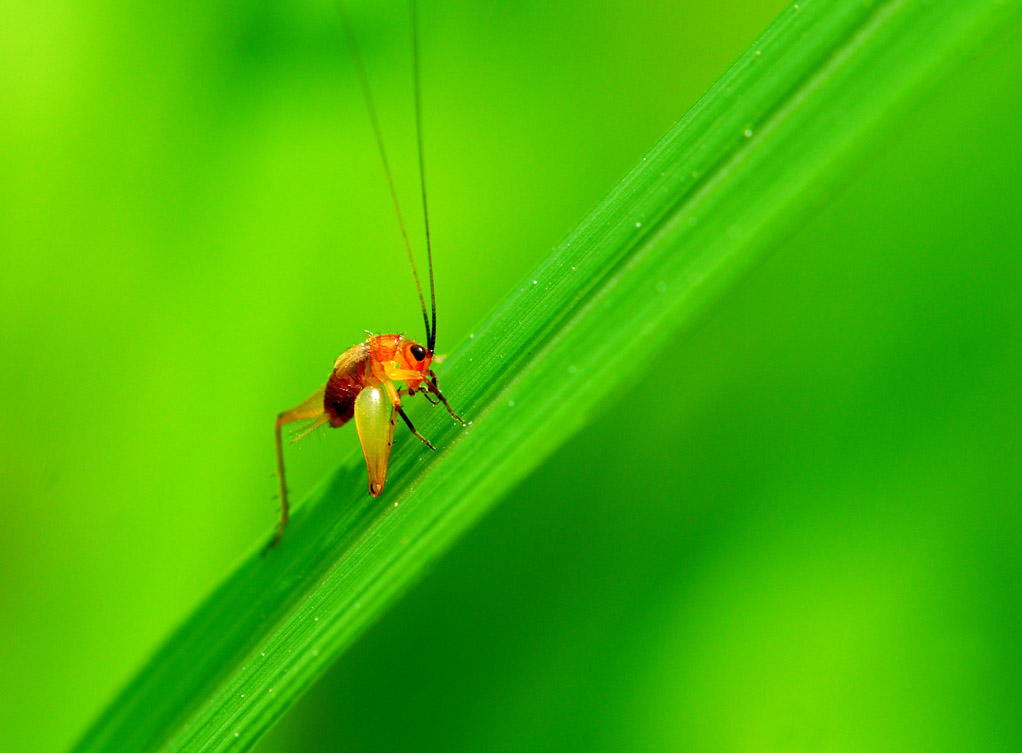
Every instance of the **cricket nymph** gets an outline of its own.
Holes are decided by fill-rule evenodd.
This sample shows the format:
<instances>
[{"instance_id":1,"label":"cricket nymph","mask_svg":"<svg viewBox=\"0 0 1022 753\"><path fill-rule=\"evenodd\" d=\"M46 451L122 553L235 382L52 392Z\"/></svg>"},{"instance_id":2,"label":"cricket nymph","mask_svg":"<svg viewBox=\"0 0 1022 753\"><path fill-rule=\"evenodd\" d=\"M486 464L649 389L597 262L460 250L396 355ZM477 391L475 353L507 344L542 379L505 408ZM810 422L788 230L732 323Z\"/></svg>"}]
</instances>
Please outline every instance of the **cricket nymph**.
<instances>
[{"instance_id":1,"label":"cricket nymph","mask_svg":"<svg viewBox=\"0 0 1022 753\"><path fill-rule=\"evenodd\" d=\"M337 429L353 418L367 466L369 493L376 498L382 493L386 480L395 424L395 414L399 415L412 433L429 448L436 449L414 426L402 408L401 397L422 392L433 404L442 403L455 420L461 420L453 411L438 386L436 376L431 367L433 356L432 350L400 334L370 335L367 341L353 346L339 356L325 385L299 405L278 415L275 428L278 473L280 484L281 518L270 548L278 542L288 521L289 511L281 431L285 424L305 420L310 421L292 441L297 441L324 424ZM398 388L395 382L404 382L406 387Z\"/></svg>"},{"instance_id":2,"label":"cricket nymph","mask_svg":"<svg viewBox=\"0 0 1022 753\"><path fill-rule=\"evenodd\" d=\"M395 426L395 414L400 416L411 432L428 447L435 449L414 427L402 408L401 397L421 393L433 406L442 403L453 418L460 421L439 389L436 376L432 370L437 327L436 304L422 140L422 122L419 75L417 1L410 0L416 128L425 243L429 275L429 308L423 293L401 211L366 73L353 28L343 1L337 3L383 167L419 301L426 333L425 346L399 334L371 334L367 341L350 347L337 358L326 384L299 405L278 414L275 427L277 470L280 484L281 518L267 550L278 543L288 522L289 512L281 430L285 424L305 420L309 422L294 438L295 442L324 424L337 429L354 418L359 439L367 465L369 494L377 498L385 485Z\"/></svg>"}]
</instances>

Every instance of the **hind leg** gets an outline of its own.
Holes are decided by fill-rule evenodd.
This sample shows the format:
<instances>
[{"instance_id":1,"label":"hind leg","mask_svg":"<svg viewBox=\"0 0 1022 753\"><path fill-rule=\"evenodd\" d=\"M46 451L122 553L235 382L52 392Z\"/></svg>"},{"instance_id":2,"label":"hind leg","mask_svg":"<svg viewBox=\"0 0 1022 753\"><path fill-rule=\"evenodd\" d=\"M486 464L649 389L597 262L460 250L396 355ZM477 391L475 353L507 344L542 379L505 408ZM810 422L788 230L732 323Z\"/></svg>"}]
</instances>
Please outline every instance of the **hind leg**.
<instances>
[{"instance_id":1,"label":"hind leg","mask_svg":"<svg viewBox=\"0 0 1022 753\"><path fill-rule=\"evenodd\" d=\"M314 425L319 425L329 420L325 413L323 406L324 389L320 389L301 404L278 415L275 426L275 435L277 459L277 471L280 485L281 517L273 538L263 550L264 554L278 543L288 522L289 516L289 510L283 453L281 429L284 425L298 421L310 419L314 419ZM307 431L300 436L306 435Z\"/></svg>"}]
</instances>

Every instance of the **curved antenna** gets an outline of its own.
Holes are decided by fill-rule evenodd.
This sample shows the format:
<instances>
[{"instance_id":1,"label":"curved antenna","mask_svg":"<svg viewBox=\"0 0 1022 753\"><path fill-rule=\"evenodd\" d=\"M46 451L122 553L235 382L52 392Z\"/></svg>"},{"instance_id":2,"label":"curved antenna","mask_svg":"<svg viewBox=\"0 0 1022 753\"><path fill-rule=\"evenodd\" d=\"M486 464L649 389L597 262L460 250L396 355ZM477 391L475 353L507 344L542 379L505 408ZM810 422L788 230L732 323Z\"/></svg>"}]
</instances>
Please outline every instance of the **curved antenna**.
<instances>
[{"instance_id":1,"label":"curved antenna","mask_svg":"<svg viewBox=\"0 0 1022 753\"><path fill-rule=\"evenodd\" d=\"M371 93L368 78L351 21L343 1L337 0L335 2L353 58L362 93L370 118L376 142L385 173L387 182L418 295L430 350L435 339L435 335L431 329L424 297L411 249L384 143L377 113ZM432 295L432 265L430 256L430 269L431 299L433 303L433 318L435 327L435 299ZM421 152L421 134L419 141L420 157L420 177L422 177ZM419 87L416 82L416 95Z\"/></svg>"},{"instance_id":2,"label":"curved antenna","mask_svg":"<svg viewBox=\"0 0 1022 753\"><path fill-rule=\"evenodd\" d=\"M412 28L413 68L416 132L423 214L429 273L430 297L432 320L431 327L427 325L427 347L432 352L434 348L436 339L436 308L434 276L431 253L431 244L424 162L423 131L422 127L418 21L417 0L409 0Z\"/></svg>"}]
</instances>

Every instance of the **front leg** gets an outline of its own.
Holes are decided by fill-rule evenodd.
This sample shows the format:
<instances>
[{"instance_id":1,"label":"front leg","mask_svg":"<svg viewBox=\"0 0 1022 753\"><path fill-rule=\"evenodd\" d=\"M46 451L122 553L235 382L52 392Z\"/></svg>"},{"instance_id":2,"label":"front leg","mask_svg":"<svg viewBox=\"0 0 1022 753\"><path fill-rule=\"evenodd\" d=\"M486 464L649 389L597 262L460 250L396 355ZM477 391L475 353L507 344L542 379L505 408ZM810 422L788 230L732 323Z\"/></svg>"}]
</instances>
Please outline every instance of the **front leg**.
<instances>
[{"instance_id":1,"label":"front leg","mask_svg":"<svg viewBox=\"0 0 1022 753\"><path fill-rule=\"evenodd\" d=\"M425 380L423 390L427 396L431 394L435 396L438 401L443 404L450 415L456 420L465 425L465 421L455 413L438 387L436 377L431 371L430 374L430 379ZM431 403L436 404L433 400L430 400Z\"/></svg>"}]
</instances>

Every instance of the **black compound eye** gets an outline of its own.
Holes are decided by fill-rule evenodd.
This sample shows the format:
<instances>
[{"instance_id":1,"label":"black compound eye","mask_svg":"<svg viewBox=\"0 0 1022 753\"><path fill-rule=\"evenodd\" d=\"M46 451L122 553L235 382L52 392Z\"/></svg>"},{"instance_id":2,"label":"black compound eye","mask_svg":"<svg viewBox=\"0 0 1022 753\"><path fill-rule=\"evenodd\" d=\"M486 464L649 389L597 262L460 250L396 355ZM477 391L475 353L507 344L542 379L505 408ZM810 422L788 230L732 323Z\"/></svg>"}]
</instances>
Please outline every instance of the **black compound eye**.
<instances>
[{"instance_id":1,"label":"black compound eye","mask_svg":"<svg viewBox=\"0 0 1022 753\"><path fill-rule=\"evenodd\" d=\"M414 358L421 363L425 359L426 355L426 349L422 346L418 344L412 344L409 349Z\"/></svg>"}]
</instances>

